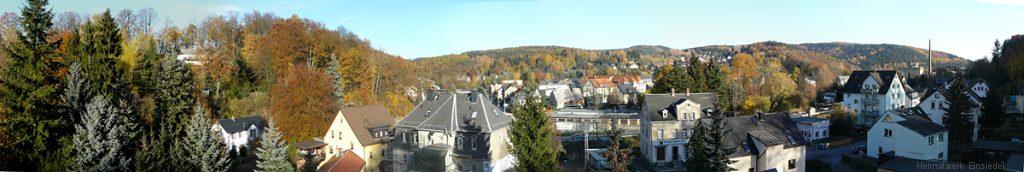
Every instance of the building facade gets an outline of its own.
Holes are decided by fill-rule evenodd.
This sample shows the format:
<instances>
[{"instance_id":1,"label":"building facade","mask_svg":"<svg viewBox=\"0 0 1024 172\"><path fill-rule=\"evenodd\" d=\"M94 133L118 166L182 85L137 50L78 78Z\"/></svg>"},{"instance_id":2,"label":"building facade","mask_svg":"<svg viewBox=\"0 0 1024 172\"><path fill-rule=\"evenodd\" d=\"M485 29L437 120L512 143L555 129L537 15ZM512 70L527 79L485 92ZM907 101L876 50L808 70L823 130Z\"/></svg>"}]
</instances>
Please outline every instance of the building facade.
<instances>
[{"instance_id":1,"label":"building facade","mask_svg":"<svg viewBox=\"0 0 1024 172\"><path fill-rule=\"evenodd\" d=\"M868 131L867 150L868 157L878 158L881 156L887 156L891 158L897 157L917 160L934 161L944 161L948 158L947 147L947 129L931 120L920 107L913 107L890 110Z\"/></svg>"},{"instance_id":2,"label":"building facade","mask_svg":"<svg viewBox=\"0 0 1024 172\"><path fill-rule=\"evenodd\" d=\"M799 172L805 171L807 158L806 150L807 144L801 132L797 127L795 122L790 118L790 114L781 113L759 114L732 117L724 119L726 127L730 132L726 135L726 145L735 148L735 152L727 157L736 162L728 165L738 171L766 171ZM711 122L706 118L704 122Z\"/></svg>"},{"instance_id":3,"label":"building facade","mask_svg":"<svg viewBox=\"0 0 1024 172\"><path fill-rule=\"evenodd\" d=\"M346 151L356 155L366 162L361 171L367 172L383 171L381 165L385 158L385 152L388 147L388 144L393 135L393 129L395 121L392 116L383 105L373 105L369 106L341 108L332 122L331 126L323 138L325 152L326 158L328 159L341 157Z\"/></svg>"},{"instance_id":4,"label":"building facade","mask_svg":"<svg viewBox=\"0 0 1024 172\"><path fill-rule=\"evenodd\" d=\"M843 104L846 108L856 114L858 118L857 122L860 126L869 127L873 125L884 112L889 110L907 107L911 107L916 105L910 95L913 91L906 83L898 72L891 70L877 70L875 71L854 71L846 83L841 90L843 97Z\"/></svg>"},{"instance_id":5,"label":"building facade","mask_svg":"<svg viewBox=\"0 0 1024 172\"><path fill-rule=\"evenodd\" d=\"M257 115L243 117L218 120L217 124L213 126L211 130L221 134L224 145L226 145L228 149L236 153L242 153L244 147L248 151L252 151L251 142L259 139L267 126L265 120L261 117Z\"/></svg>"},{"instance_id":6,"label":"building facade","mask_svg":"<svg viewBox=\"0 0 1024 172\"><path fill-rule=\"evenodd\" d=\"M640 112L640 148L643 159L652 166L668 168L677 167L682 167L682 163L685 158L685 146L689 139L693 128L698 120L705 115L704 109L715 109L716 96L712 93L683 93L677 94L673 92L669 94L649 94L645 96Z\"/></svg>"},{"instance_id":7,"label":"building facade","mask_svg":"<svg viewBox=\"0 0 1024 172\"><path fill-rule=\"evenodd\" d=\"M460 91L449 93L437 91L430 91L427 99L423 101L404 118L396 124L395 137L391 142L392 147L393 171L503 171L511 169L516 158L507 151L512 146L507 133L507 129L511 121L510 115L502 111L484 96L476 92Z\"/></svg>"},{"instance_id":8,"label":"building facade","mask_svg":"<svg viewBox=\"0 0 1024 172\"><path fill-rule=\"evenodd\" d=\"M829 130L830 120L828 119L809 117L793 117L793 121L795 121L797 127L801 132L806 142L812 142L820 140L829 138Z\"/></svg>"}]
</instances>

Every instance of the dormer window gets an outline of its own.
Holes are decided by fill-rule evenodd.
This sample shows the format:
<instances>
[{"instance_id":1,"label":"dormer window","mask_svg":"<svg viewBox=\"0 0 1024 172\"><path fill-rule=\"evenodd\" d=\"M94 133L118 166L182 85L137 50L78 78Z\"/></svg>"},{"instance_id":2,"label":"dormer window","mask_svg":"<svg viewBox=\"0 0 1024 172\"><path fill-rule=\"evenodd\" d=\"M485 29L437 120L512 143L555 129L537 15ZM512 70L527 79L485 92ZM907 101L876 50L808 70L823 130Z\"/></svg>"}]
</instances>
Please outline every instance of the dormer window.
<instances>
[{"instance_id":1,"label":"dormer window","mask_svg":"<svg viewBox=\"0 0 1024 172\"><path fill-rule=\"evenodd\" d=\"M667 109L663 109L661 112L661 114L663 118L667 118L668 116L668 111Z\"/></svg>"}]
</instances>

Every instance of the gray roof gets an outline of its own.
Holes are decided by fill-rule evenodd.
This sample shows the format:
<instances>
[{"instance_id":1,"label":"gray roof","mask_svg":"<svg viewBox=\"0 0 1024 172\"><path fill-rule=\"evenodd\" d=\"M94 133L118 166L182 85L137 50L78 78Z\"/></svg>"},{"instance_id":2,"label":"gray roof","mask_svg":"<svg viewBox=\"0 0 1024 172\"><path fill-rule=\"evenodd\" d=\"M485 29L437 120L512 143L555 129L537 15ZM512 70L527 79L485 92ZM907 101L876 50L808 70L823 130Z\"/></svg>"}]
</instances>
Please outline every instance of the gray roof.
<instances>
[{"instance_id":1,"label":"gray roof","mask_svg":"<svg viewBox=\"0 0 1024 172\"><path fill-rule=\"evenodd\" d=\"M879 87L878 94L884 94L888 92L889 88L891 88L892 81L899 75L895 70L869 70L861 71L855 71L851 74L849 79L843 87L841 91L844 93L860 93L863 83L868 78L872 78L879 82Z\"/></svg>"},{"instance_id":2,"label":"gray roof","mask_svg":"<svg viewBox=\"0 0 1024 172\"><path fill-rule=\"evenodd\" d=\"M726 136L726 144L730 147L736 148L736 151L728 157L737 157L763 153L764 146L784 145L786 148L805 145L805 143L801 133L793 121L787 113L771 113L764 114L759 118L755 115L730 117L725 119L726 129L731 130ZM702 121L706 122L710 119L705 119Z\"/></svg>"},{"instance_id":3,"label":"gray roof","mask_svg":"<svg viewBox=\"0 0 1024 172\"><path fill-rule=\"evenodd\" d=\"M796 117L791 119L798 123L815 123L819 122L828 121L828 119L819 118L811 117Z\"/></svg>"},{"instance_id":4,"label":"gray roof","mask_svg":"<svg viewBox=\"0 0 1024 172\"><path fill-rule=\"evenodd\" d=\"M225 132L230 133L235 133L243 131L254 125L258 128L266 128L266 121L262 117L257 115L252 115L254 116L249 116L236 118L222 119L218 121L218 125L219 125L223 128Z\"/></svg>"},{"instance_id":5,"label":"gray roof","mask_svg":"<svg viewBox=\"0 0 1024 172\"><path fill-rule=\"evenodd\" d=\"M947 129L941 125L934 123L920 107L911 107L909 108L903 108L891 110L896 114L906 119L901 121L896 122L896 123L917 133L923 136L926 136L941 132L945 132Z\"/></svg>"},{"instance_id":6,"label":"gray roof","mask_svg":"<svg viewBox=\"0 0 1024 172\"><path fill-rule=\"evenodd\" d=\"M687 100L692 101L698 104L703 108L715 108L716 96L714 93L676 93L675 95L669 94L648 94L644 96L644 100L643 109L645 109L643 113L649 117L653 121L676 120L675 108L669 108L670 115L666 118L661 115L660 111L669 107Z\"/></svg>"},{"instance_id":7,"label":"gray roof","mask_svg":"<svg viewBox=\"0 0 1024 172\"><path fill-rule=\"evenodd\" d=\"M473 92L439 93L434 93L429 97L418 105L403 119L396 124L396 126L414 128L420 130L445 131L474 131L489 132L500 129L509 125L511 117L500 109L491 103L488 98L481 94L475 91Z\"/></svg>"}]
</instances>

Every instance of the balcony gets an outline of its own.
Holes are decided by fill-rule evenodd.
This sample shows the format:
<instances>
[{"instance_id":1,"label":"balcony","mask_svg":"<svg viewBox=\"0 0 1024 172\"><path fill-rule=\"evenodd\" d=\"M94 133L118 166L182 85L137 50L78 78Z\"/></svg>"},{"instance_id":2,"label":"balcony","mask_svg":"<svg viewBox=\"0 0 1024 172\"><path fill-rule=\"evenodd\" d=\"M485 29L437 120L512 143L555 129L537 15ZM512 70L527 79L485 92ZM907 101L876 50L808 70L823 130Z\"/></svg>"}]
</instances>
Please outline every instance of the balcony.
<instances>
[{"instance_id":1,"label":"balcony","mask_svg":"<svg viewBox=\"0 0 1024 172\"><path fill-rule=\"evenodd\" d=\"M863 88L862 90L861 88L861 93L866 94L873 94L878 93L879 89L877 88Z\"/></svg>"}]
</instances>

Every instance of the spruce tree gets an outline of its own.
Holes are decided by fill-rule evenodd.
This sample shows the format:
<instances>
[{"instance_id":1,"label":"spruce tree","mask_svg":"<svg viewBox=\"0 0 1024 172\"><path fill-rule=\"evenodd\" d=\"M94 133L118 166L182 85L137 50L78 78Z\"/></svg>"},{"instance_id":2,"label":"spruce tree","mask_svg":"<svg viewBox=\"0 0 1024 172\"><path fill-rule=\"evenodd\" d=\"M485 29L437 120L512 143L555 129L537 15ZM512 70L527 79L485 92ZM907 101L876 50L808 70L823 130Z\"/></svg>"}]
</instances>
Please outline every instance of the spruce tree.
<instances>
[{"instance_id":1,"label":"spruce tree","mask_svg":"<svg viewBox=\"0 0 1024 172\"><path fill-rule=\"evenodd\" d=\"M949 146L950 152L958 152L963 153L972 141L973 129L973 122L972 112L975 107L975 105L970 99L967 94L968 89L963 76L958 74L951 84L951 88L947 92L948 97L946 97L949 106L942 108L947 113L943 118L943 122L948 130Z\"/></svg>"},{"instance_id":2,"label":"spruce tree","mask_svg":"<svg viewBox=\"0 0 1024 172\"><path fill-rule=\"evenodd\" d=\"M721 70L721 66L713 60L707 64L706 73L706 86L711 90L705 90L716 93L716 107L723 111L730 110L732 106L730 99L731 96L729 92L729 88L725 80L725 74Z\"/></svg>"},{"instance_id":3,"label":"spruce tree","mask_svg":"<svg viewBox=\"0 0 1024 172\"><path fill-rule=\"evenodd\" d=\"M70 117L69 122L76 124L78 123L80 118L86 111L86 106L90 101L94 94L90 88L90 83L86 77L85 77L80 64L74 63L69 68L68 74L66 76L66 86L64 90L63 100L65 104L65 114Z\"/></svg>"},{"instance_id":4,"label":"spruce tree","mask_svg":"<svg viewBox=\"0 0 1024 172\"><path fill-rule=\"evenodd\" d=\"M196 106L193 114L189 119L186 129L187 137L183 140L188 157L188 161L198 168L196 171L209 172L218 172L227 171L228 165L227 153L224 147L219 144L222 142L221 138L211 132L212 123L209 117L201 107Z\"/></svg>"},{"instance_id":5,"label":"spruce tree","mask_svg":"<svg viewBox=\"0 0 1024 172\"><path fill-rule=\"evenodd\" d=\"M736 170L732 168L728 165L737 161L729 159L728 155L735 153L736 149L733 147L729 147L726 143L726 137L731 130L724 127L726 126L724 115L719 114L711 115L711 124L705 128L707 137L706 145L709 146L707 151L708 171L724 172Z\"/></svg>"},{"instance_id":6,"label":"spruce tree","mask_svg":"<svg viewBox=\"0 0 1024 172\"><path fill-rule=\"evenodd\" d=\"M524 171L557 170L559 165L557 159L559 152L552 146L554 133L552 130L546 114L544 111L545 105L534 96L526 96L525 102L515 107L512 111L514 117L509 128L509 134L512 144L511 153L516 156L518 161L516 169ZM524 95L534 95L532 89Z\"/></svg>"},{"instance_id":7,"label":"spruce tree","mask_svg":"<svg viewBox=\"0 0 1024 172\"><path fill-rule=\"evenodd\" d=\"M52 12L44 7L49 3L45 0L29 0L21 10L21 28L16 36L16 40L7 40L11 43L0 50L9 59L7 66L0 71L0 115L0 130L6 139L0 142L0 152L5 152L9 156L0 156L0 160L7 163L0 163L0 168L9 169L23 169L28 170L35 169L42 158L49 156L60 148L71 143L59 141L75 132L72 124L67 122L68 116L64 116L59 112L62 78L58 75L61 67L60 60L54 54L54 49L58 44L46 39L51 36L48 31L52 25Z\"/></svg>"},{"instance_id":8,"label":"spruce tree","mask_svg":"<svg viewBox=\"0 0 1024 172\"><path fill-rule=\"evenodd\" d=\"M623 133L624 131L616 126L613 126L613 129L608 132L608 136L610 137L610 144L607 151L604 156L607 157L607 161L612 171L618 172L629 171L628 168L632 161L631 152L632 147L628 145L622 145L623 140L622 139Z\"/></svg>"},{"instance_id":9,"label":"spruce tree","mask_svg":"<svg viewBox=\"0 0 1024 172\"><path fill-rule=\"evenodd\" d=\"M127 171L132 163L131 155L124 152L124 149L130 146L128 143L134 138L134 132L137 128L130 118L131 110L125 107L126 103L120 102L111 102L111 99L105 96L97 96L87 105L85 114L82 118L81 123L75 127L76 131L74 138L76 161L76 169L84 171Z\"/></svg>"},{"instance_id":10,"label":"spruce tree","mask_svg":"<svg viewBox=\"0 0 1024 172\"><path fill-rule=\"evenodd\" d=\"M159 124L164 123L169 124L159 130L163 132L170 132L172 137L179 137L183 132L184 120L193 113L192 111L196 101L192 95L195 90L192 74L184 63L172 58L164 58L157 84L157 92L155 112L162 115L158 117L153 117L153 123Z\"/></svg>"},{"instance_id":11,"label":"spruce tree","mask_svg":"<svg viewBox=\"0 0 1024 172\"><path fill-rule=\"evenodd\" d=\"M999 127L1003 125L1006 119L1005 109L1003 105L1004 97L999 91L993 90L988 92L987 96L982 100L981 112L983 113L980 117L979 121L982 129L994 129Z\"/></svg>"},{"instance_id":12,"label":"spruce tree","mask_svg":"<svg viewBox=\"0 0 1024 172\"><path fill-rule=\"evenodd\" d=\"M687 171L709 171L709 161L710 159L708 154L710 147L708 144L708 140L707 129L706 124L704 124L703 120L699 120L693 130L685 148L686 152L685 157L685 161L684 163Z\"/></svg>"},{"instance_id":13,"label":"spruce tree","mask_svg":"<svg viewBox=\"0 0 1024 172\"><path fill-rule=\"evenodd\" d=\"M258 158L257 163L257 171L280 172L289 171L295 171L294 167L289 160L288 148L286 144L281 141L281 134L272 120L268 120L269 124L267 129L267 133L264 133L260 140L261 147L257 149L256 154Z\"/></svg>"},{"instance_id":14,"label":"spruce tree","mask_svg":"<svg viewBox=\"0 0 1024 172\"><path fill-rule=\"evenodd\" d=\"M344 104L343 99L344 101L344 87L343 78L340 72L340 65L337 59L333 55L328 64L327 73L332 76L333 85L335 89L334 94L338 99L338 104Z\"/></svg>"}]
</instances>

